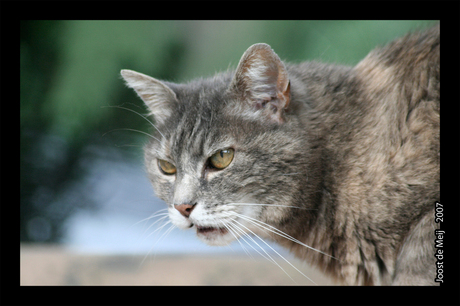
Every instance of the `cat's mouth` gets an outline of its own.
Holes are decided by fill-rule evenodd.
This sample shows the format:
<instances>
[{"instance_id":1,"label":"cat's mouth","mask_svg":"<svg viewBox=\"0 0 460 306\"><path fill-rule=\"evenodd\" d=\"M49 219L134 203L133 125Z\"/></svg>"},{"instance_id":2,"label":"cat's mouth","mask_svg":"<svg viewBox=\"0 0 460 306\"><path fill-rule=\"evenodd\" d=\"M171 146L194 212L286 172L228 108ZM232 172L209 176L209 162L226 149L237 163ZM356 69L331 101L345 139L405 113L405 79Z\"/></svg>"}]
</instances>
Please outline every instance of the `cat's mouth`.
<instances>
[{"instance_id":1,"label":"cat's mouth","mask_svg":"<svg viewBox=\"0 0 460 306\"><path fill-rule=\"evenodd\" d=\"M228 231L227 229L223 228L214 227L200 226L196 226L197 230L197 233L203 235L223 235L227 233Z\"/></svg>"},{"instance_id":2,"label":"cat's mouth","mask_svg":"<svg viewBox=\"0 0 460 306\"><path fill-rule=\"evenodd\" d=\"M216 227L210 226L201 226L195 225L197 233L197 237L204 242L209 245L217 246L221 246L228 245L232 241L234 236L230 235L229 231L225 228Z\"/></svg>"}]
</instances>

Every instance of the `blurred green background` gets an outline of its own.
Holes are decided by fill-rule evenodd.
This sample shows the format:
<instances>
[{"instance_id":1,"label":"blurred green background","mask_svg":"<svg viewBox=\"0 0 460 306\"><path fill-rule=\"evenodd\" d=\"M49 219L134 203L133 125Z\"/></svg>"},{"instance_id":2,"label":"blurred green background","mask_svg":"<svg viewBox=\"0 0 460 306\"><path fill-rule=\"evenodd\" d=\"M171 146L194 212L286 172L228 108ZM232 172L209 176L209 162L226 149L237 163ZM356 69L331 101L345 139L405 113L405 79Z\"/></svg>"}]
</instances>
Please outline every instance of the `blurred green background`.
<instances>
[{"instance_id":1,"label":"blurred green background","mask_svg":"<svg viewBox=\"0 0 460 306\"><path fill-rule=\"evenodd\" d=\"M121 105L145 114L145 108L132 90L125 87L119 73L121 69L132 69L167 81L180 82L203 76L210 76L229 67L235 68L242 54L250 45L260 42L268 43L283 60L294 62L309 60L354 65L372 49L412 30L428 27L438 21L22 21L20 32L20 164L21 242L61 242L65 233L65 221L77 211L96 209L105 199L97 196L98 190L88 180L88 174L97 162L110 160L116 163L142 162L141 147L147 136L130 131L111 131L115 129L126 128L148 131L148 123L140 117L130 112L105 106Z\"/></svg>"}]
</instances>

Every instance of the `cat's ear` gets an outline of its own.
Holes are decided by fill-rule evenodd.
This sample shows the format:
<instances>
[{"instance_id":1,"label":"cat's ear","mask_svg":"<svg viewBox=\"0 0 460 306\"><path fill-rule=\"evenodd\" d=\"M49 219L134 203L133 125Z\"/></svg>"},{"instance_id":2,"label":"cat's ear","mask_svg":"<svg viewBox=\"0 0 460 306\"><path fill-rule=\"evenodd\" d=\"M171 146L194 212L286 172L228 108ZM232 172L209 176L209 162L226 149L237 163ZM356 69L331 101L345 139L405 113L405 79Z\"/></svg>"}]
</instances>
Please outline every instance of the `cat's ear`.
<instances>
[{"instance_id":1,"label":"cat's ear","mask_svg":"<svg viewBox=\"0 0 460 306\"><path fill-rule=\"evenodd\" d=\"M144 74L129 70L121 70L121 74L129 87L133 88L149 109L151 115L153 115L156 121L161 124L172 114L171 103L177 101L176 95L172 89L162 82Z\"/></svg>"},{"instance_id":2,"label":"cat's ear","mask_svg":"<svg viewBox=\"0 0 460 306\"><path fill-rule=\"evenodd\" d=\"M266 44L260 43L251 46L243 55L239 63L231 84L231 90L234 90L241 99L250 103L255 111L261 110L269 119L278 123L283 123L285 120L284 114L288 107L290 102L290 84L287 72L285 67L276 53Z\"/></svg>"}]
</instances>

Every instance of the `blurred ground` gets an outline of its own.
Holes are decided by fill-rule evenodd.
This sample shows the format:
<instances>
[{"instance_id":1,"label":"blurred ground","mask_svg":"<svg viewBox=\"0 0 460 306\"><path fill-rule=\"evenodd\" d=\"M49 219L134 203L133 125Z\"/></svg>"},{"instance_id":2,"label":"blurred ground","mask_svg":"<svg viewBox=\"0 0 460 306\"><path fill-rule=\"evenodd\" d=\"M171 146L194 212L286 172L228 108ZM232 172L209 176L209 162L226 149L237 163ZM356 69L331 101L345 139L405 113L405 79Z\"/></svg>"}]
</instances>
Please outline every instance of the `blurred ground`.
<instances>
[{"instance_id":1,"label":"blurred ground","mask_svg":"<svg viewBox=\"0 0 460 306\"><path fill-rule=\"evenodd\" d=\"M203 255L160 255L147 257L143 262L144 256L136 255L125 255L115 256L75 254L57 246L39 246L22 244L20 254L20 275L21 285L314 285L310 281L296 271L275 254L271 254L279 264L292 278L286 275L278 266L259 256L252 258L244 254L238 255L227 254ZM319 285L329 285L333 284L329 279L300 261L289 258L290 262Z\"/></svg>"}]
</instances>

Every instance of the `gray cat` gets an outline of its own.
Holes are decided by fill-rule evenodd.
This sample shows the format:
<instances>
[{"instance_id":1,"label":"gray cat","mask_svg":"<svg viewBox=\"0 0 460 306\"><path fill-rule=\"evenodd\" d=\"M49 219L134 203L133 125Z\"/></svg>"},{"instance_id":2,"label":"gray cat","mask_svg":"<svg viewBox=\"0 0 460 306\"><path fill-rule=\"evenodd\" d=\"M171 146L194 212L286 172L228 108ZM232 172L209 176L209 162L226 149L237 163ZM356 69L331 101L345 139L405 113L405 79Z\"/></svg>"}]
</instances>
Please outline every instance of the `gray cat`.
<instances>
[{"instance_id":1,"label":"gray cat","mask_svg":"<svg viewBox=\"0 0 460 306\"><path fill-rule=\"evenodd\" d=\"M218 74L212 78L195 80L186 84L164 82L130 70L121 70L122 76L146 104L155 120L156 129L145 149L145 163L156 194L167 203L171 222L181 229L193 228L201 240L210 245L226 245L236 239L248 239L249 234L273 240L289 249L297 256L320 268L339 282L352 285L435 285L434 232L438 227L434 219L434 202L440 198L439 149L440 28L436 26L423 32L410 34L372 52L354 67L307 62L299 64L284 64L267 44L255 44L244 53L236 70Z\"/></svg>"}]
</instances>

